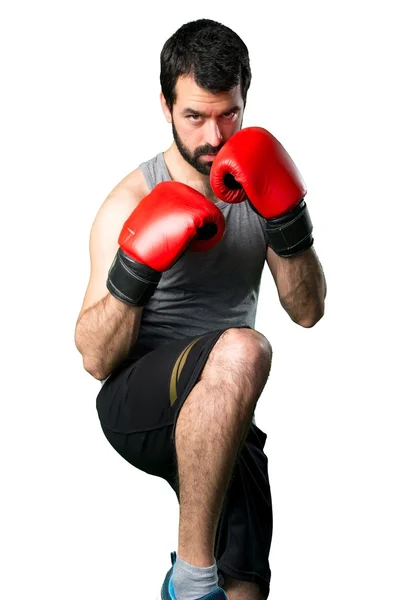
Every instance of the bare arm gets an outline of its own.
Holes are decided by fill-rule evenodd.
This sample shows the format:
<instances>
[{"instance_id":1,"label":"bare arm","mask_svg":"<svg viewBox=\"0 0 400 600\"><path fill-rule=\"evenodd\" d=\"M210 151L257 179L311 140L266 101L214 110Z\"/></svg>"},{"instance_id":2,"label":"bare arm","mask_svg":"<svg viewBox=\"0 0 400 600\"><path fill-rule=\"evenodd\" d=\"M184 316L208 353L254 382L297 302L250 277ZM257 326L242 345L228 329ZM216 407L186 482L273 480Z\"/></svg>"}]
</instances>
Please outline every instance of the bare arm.
<instances>
[{"instance_id":1,"label":"bare arm","mask_svg":"<svg viewBox=\"0 0 400 600\"><path fill-rule=\"evenodd\" d=\"M95 378L100 380L105 379L119 362L126 357L132 345L136 342L139 331L143 307L131 307L115 298L109 292L105 297L89 308L79 317L75 332L75 343L83 358L84 368Z\"/></svg>"},{"instance_id":2,"label":"bare arm","mask_svg":"<svg viewBox=\"0 0 400 600\"><path fill-rule=\"evenodd\" d=\"M117 299L109 293L106 284L109 269L118 249L118 238L123 224L147 192L141 172L136 170L116 187L103 204L95 218L90 234L90 255L91 269L89 282L81 310L78 317L75 332L75 344L83 359L83 367L96 379L105 379L121 360L126 357L132 345L136 342L139 331L143 307L132 307Z\"/></svg>"},{"instance_id":3,"label":"bare arm","mask_svg":"<svg viewBox=\"0 0 400 600\"><path fill-rule=\"evenodd\" d=\"M268 246L266 259L277 286L280 302L293 321L304 327L312 327L321 319L324 313L324 307L327 288L324 273L320 262L313 246L296 256L286 258L279 256Z\"/></svg>"}]
</instances>

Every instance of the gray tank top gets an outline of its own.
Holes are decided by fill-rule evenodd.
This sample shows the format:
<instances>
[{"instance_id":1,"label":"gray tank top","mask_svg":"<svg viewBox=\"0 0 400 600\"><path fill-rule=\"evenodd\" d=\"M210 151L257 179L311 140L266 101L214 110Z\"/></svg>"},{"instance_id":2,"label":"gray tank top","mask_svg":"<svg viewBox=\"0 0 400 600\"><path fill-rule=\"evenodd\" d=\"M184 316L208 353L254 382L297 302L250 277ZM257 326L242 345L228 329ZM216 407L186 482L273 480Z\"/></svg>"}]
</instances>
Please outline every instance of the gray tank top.
<instances>
[{"instance_id":1,"label":"gray tank top","mask_svg":"<svg viewBox=\"0 0 400 600\"><path fill-rule=\"evenodd\" d=\"M255 324L260 282L266 258L267 237L264 219L255 213L247 202L233 204L219 201L215 204L222 212L225 218L226 226L224 237L211 251L197 253L188 251L168 271L164 272L154 294L144 308L138 338L129 354L129 358L136 358L170 341L187 337L200 335L220 329L247 325L254 328ZM171 180L163 155L161 152L157 156L139 165L151 191L159 182Z\"/></svg>"}]
</instances>

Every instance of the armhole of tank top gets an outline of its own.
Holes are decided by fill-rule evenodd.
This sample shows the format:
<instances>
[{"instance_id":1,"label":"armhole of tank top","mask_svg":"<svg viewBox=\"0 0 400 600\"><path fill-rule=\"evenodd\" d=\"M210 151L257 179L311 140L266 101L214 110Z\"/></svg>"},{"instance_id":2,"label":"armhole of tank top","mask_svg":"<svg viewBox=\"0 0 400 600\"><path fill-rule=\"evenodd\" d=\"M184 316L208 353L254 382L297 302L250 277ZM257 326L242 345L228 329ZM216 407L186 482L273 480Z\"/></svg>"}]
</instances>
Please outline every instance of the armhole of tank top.
<instances>
[{"instance_id":1,"label":"armhole of tank top","mask_svg":"<svg viewBox=\"0 0 400 600\"><path fill-rule=\"evenodd\" d=\"M150 169L149 166L149 162L145 162L138 165L141 170L144 176L149 192L151 192L155 186L155 182Z\"/></svg>"},{"instance_id":2,"label":"armhole of tank top","mask_svg":"<svg viewBox=\"0 0 400 600\"><path fill-rule=\"evenodd\" d=\"M159 159L162 175L162 180L165 181L171 181L172 179L167 167L164 156L163 152L161 152L158 156L158 161Z\"/></svg>"},{"instance_id":3,"label":"armhole of tank top","mask_svg":"<svg viewBox=\"0 0 400 600\"><path fill-rule=\"evenodd\" d=\"M266 244L267 246L268 244L268 236L266 228L266 219L263 217L259 215L257 215L259 219L260 223L262 227L263 232Z\"/></svg>"}]
</instances>

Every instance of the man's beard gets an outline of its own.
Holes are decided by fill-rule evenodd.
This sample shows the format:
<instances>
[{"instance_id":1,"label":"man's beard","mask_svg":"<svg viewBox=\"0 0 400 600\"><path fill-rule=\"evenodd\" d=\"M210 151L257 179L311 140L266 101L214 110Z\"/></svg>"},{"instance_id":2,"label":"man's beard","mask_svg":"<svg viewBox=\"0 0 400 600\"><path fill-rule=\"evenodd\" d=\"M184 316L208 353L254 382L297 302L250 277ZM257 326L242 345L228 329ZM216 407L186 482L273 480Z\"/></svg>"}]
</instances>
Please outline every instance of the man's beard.
<instances>
[{"instance_id":1,"label":"man's beard","mask_svg":"<svg viewBox=\"0 0 400 600\"><path fill-rule=\"evenodd\" d=\"M215 155L222 148L223 144L222 142L219 147L215 148L208 144L198 147L192 154L184 144L178 134L172 118L172 129L174 140L179 151L183 158L187 162L200 173L209 176L213 162L212 161L208 162L199 159L203 155Z\"/></svg>"}]
</instances>

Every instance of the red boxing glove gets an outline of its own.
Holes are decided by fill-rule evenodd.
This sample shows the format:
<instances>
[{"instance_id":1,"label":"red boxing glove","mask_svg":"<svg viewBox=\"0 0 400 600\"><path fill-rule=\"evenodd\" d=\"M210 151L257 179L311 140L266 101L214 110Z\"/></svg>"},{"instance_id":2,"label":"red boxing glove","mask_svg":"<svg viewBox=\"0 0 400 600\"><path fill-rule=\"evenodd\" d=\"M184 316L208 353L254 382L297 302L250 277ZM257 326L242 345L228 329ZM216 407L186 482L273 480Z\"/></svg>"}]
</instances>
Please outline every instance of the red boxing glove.
<instances>
[{"instance_id":1,"label":"red boxing glove","mask_svg":"<svg viewBox=\"0 0 400 600\"><path fill-rule=\"evenodd\" d=\"M239 131L227 141L217 155L213 163L210 175L210 183L215 194L223 201L235 203L248 199L253 209L267 220L266 224L270 247L280 256L291 256L310 248L314 241L311 235L313 228L304 198L307 192L304 182L293 161L283 147L271 133L260 127L251 127Z\"/></svg>"},{"instance_id":2,"label":"red boxing glove","mask_svg":"<svg viewBox=\"0 0 400 600\"><path fill-rule=\"evenodd\" d=\"M186 250L197 251L205 251L214 247L221 239L225 230L225 219L220 210L199 192L180 182L169 181L158 184L137 206L123 225L118 241L120 247L108 272L107 287L110 293L120 300L133 306L144 306L154 292L160 280L163 271L170 269Z\"/></svg>"},{"instance_id":3,"label":"red boxing glove","mask_svg":"<svg viewBox=\"0 0 400 600\"><path fill-rule=\"evenodd\" d=\"M119 237L118 242L122 250L135 260L146 265L159 272L169 270L188 247L193 251L206 251L215 246L223 236L225 225L224 217L220 210L202 194L188 185L173 181L167 181L156 185L150 194L141 201L124 224Z\"/></svg>"}]
</instances>

